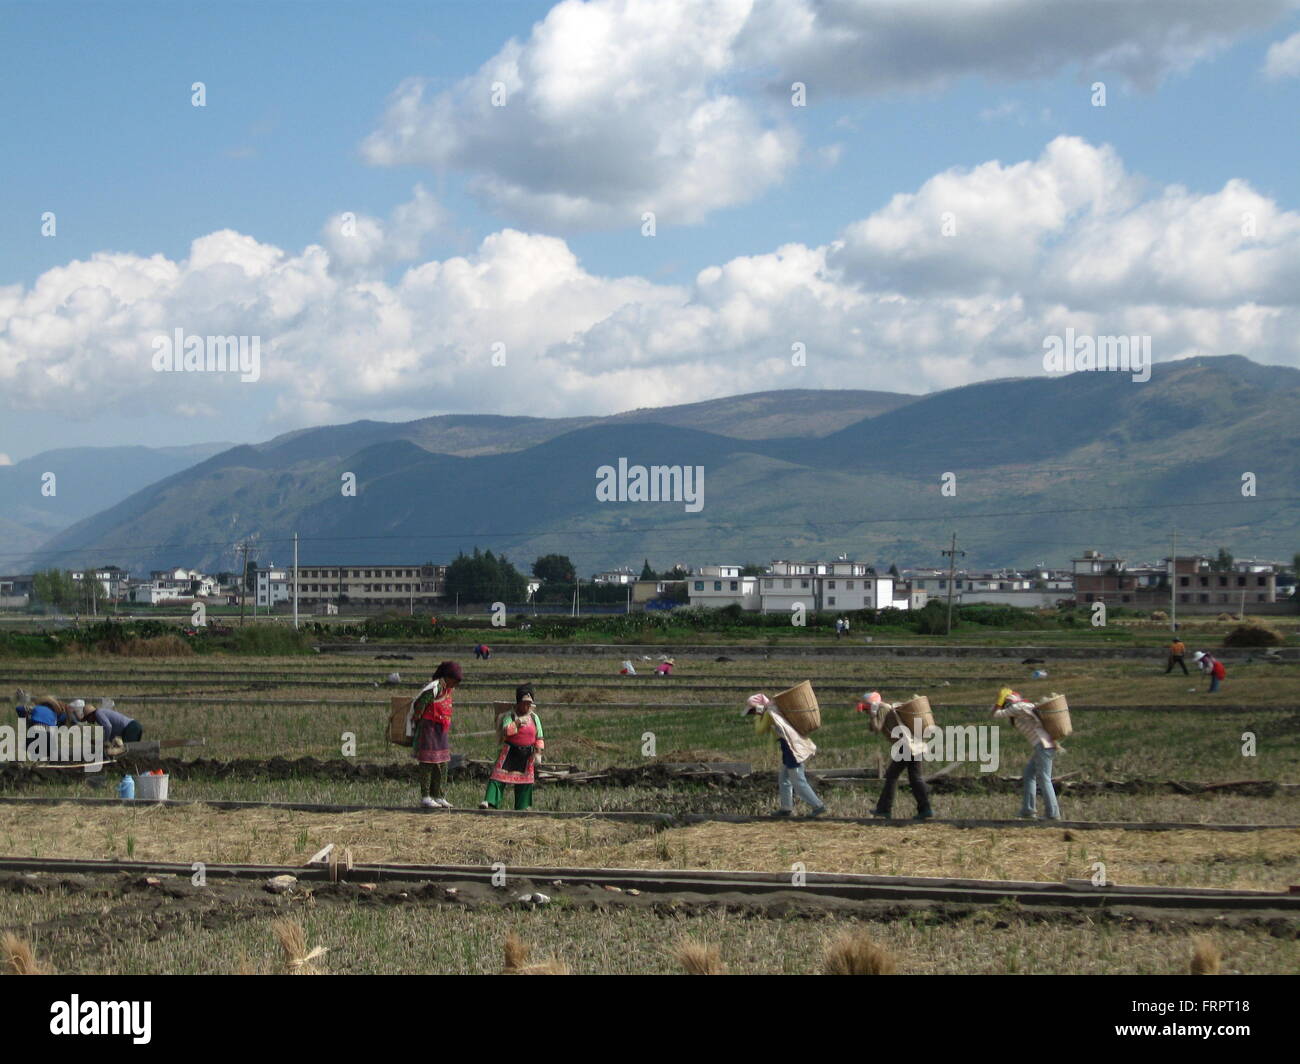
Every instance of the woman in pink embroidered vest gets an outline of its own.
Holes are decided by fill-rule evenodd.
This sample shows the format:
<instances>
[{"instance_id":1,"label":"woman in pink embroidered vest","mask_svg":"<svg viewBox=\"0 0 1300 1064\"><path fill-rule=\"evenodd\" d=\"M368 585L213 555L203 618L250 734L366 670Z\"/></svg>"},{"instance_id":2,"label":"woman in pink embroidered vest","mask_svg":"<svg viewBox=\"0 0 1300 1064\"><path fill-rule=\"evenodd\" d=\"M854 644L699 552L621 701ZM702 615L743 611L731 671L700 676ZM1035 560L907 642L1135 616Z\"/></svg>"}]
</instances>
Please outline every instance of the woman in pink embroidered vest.
<instances>
[{"instance_id":1,"label":"woman in pink embroidered vest","mask_svg":"<svg viewBox=\"0 0 1300 1064\"><path fill-rule=\"evenodd\" d=\"M412 714L416 728L413 755L424 769L424 795L420 802L423 807L448 809L452 806L443 796L446 767L450 761L450 731L453 706L452 691L464 679L461 667L455 661L445 661L437 666L428 685L417 695L412 705Z\"/></svg>"},{"instance_id":2,"label":"woman in pink embroidered vest","mask_svg":"<svg viewBox=\"0 0 1300 1064\"><path fill-rule=\"evenodd\" d=\"M502 745L496 764L492 770L484 801L480 804L480 808L500 808L504 798L505 785L514 785L514 808L519 811L531 808L537 756L545 747L541 722L535 711L535 700L531 684L522 684L516 690L516 706L498 722L498 732Z\"/></svg>"}]
</instances>

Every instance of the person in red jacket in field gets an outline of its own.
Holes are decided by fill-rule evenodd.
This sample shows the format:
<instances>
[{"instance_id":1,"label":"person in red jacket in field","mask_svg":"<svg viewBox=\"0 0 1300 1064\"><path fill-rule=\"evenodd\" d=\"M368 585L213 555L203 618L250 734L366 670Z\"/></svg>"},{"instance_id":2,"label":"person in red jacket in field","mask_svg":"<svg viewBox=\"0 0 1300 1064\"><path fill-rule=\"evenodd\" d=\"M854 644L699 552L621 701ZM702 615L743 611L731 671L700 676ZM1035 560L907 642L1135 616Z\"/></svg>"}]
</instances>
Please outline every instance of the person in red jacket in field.
<instances>
[{"instance_id":1,"label":"person in red jacket in field","mask_svg":"<svg viewBox=\"0 0 1300 1064\"><path fill-rule=\"evenodd\" d=\"M1221 683L1226 677L1226 670L1222 663L1211 655L1199 650L1194 656L1194 660L1203 672L1210 676L1210 684L1207 693L1212 693L1218 690Z\"/></svg>"}]
</instances>

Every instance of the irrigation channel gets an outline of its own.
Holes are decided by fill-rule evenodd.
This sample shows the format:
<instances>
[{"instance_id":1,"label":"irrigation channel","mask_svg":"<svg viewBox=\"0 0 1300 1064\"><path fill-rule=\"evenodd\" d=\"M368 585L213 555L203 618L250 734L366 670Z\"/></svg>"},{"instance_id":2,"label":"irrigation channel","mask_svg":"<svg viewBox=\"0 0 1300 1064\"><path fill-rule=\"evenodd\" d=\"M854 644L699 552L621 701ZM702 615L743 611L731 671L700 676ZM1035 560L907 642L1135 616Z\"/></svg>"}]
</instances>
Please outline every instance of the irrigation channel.
<instances>
[{"instance_id":1,"label":"irrigation channel","mask_svg":"<svg viewBox=\"0 0 1300 1064\"><path fill-rule=\"evenodd\" d=\"M209 799L130 802L112 798L0 796L0 805L29 806L69 805L118 807L136 805L179 807L202 806L224 810L269 809L328 814L367 812L405 813L429 817L462 816L597 820L646 824L658 830L711 822L740 824L757 823L782 823L773 816L715 813L670 813L646 811L561 811L534 809L524 811L471 809L431 810L413 806L357 805ZM1114 830L1159 832L1181 830L1242 833L1267 830L1300 830L1300 824L1217 824L1193 822L1088 821L996 819L935 818L926 823L961 828L1004 828L1026 830ZM840 817L829 815L817 818L820 824L847 824L889 827L915 827L917 822L908 818Z\"/></svg>"},{"instance_id":2,"label":"irrigation channel","mask_svg":"<svg viewBox=\"0 0 1300 1064\"><path fill-rule=\"evenodd\" d=\"M384 883L442 885L444 901L471 901L457 896L467 887L508 902L531 906L534 887L579 900L599 891L607 902L622 896L652 895L656 899L713 899L743 901L777 897L795 906L806 900L835 900L854 903L893 903L911 908L954 903L993 905L1010 900L1028 908L1049 910L1128 909L1191 913L1235 914L1292 921L1300 912L1300 893L1212 888L1095 885L1089 880L1068 880L1063 883L882 876L804 872L795 874L736 871L461 865L350 865L339 860L298 866L204 864L205 878L268 881L283 875L308 884L349 884L372 889ZM191 883L196 869L193 863L33 858L0 858L0 873L63 875L127 874L133 877L174 877Z\"/></svg>"}]
</instances>

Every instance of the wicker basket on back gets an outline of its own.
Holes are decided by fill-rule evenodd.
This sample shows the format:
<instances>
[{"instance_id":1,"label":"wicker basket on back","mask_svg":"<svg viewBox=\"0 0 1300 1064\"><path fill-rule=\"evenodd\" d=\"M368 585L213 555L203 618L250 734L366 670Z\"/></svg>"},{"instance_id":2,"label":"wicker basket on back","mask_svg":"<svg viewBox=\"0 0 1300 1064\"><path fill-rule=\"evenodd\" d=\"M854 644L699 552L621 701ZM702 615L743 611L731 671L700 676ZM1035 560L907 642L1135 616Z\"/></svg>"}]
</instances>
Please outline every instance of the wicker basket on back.
<instances>
[{"instance_id":1,"label":"wicker basket on back","mask_svg":"<svg viewBox=\"0 0 1300 1064\"><path fill-rule=\"evenodd\" d=\"M820 710L815 694L809 681L804 681L775 695L773 700L783 716L801 736L807 736L821 726Z\"/></svg>"},{"instance_id":2,"label":"wicker basket on back","mask_svg":"<svg viewBox=\"0 0 1300 1064\"><path fill-rule=\"evenodd\" d=\"M513 713L516 703L508 701L493 701L491 705L493 724L499 741L504 741L504 729L507 722L508 715Z\"/></svg>"},{"instance_id":3,"label":"wicker basket on back","mask_svg":"<svg viewBox=\"0 0 1300 1064\"><path fill-rule=\"evenodd\" d=\"M392 695L390 699L390 711L386 735L389 742L398 745L410 747L414 745L414 736L407 733L407 726L412 706L413 699L408 695Z\"/></svg>"},{"instance_id":4,"label":"wicker basket on back","mask_svg":"<svg viewBox=\"0 0 1300 1064\"><path fill-rule=\"evenodd\" d=\"M928 697L914 694L911 699L902 703L885 714L883 732L891 736L895 728L901 724L907 728L914 738L923 738L926 729L935 726L935 720Z\"/></svg>"},{"instance_id":5,"label":"wicker basket on back","mask_svg":"<svg viewBox=\"0 0 1300 1064\"><path fill-rule=\"evenodd\" d=\"M1036 712L1044 728L1054 740L1061 740L1072 735L1072 725L1068 706L1065 696L1054 692L1045 700L1036 704Z\"/></svg>"}]
</instances>

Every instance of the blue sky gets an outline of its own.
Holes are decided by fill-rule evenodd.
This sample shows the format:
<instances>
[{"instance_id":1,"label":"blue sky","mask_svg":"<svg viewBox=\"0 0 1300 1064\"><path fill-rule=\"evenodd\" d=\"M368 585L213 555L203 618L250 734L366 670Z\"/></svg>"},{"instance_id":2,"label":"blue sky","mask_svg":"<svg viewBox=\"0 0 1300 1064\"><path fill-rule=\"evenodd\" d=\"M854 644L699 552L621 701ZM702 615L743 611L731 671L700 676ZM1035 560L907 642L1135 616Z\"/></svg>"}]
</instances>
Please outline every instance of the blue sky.
<instances>
[{"instance_id":1,"label":"blue sky","mask_svg":"<svg viewBox=\"0 0 1300 1064\"><path fill-rule=\"evenodd\" d=\"M1061 323L1058 307L1095 326L1097 291L1039 290L1024 277L981 275L976 251L965 292L925 281L938 273L923 254L906 276L890 276L909 208L886 218L892 196L917 194L935 176L992 163L1038 165L1059 187L1113 148L1107 166L1136 187L1122 219L1101 208L1108 178L1065 206L1069 218L1013 235L1007 250L1045 255L1074 239L1095 249L1139 228L1138 213L1180 186L1184 214L1237 210L1213 198L1235 180L1272 205L1267 260L1243 257L1230 286L1207 297L1223 321L1207 327L1189 294L1205 290L1205 278L1170 277L1167 246L1125 247L1127 287L1152 287L1121 324L1145 314L1165 335L1167 358L1241 348L1260 361L1297 365L1293 305L1273 294L1295 271L1300 82L1282 53L1266 76L1266 54L1300 31L1295 5L1251 0L1239 22L1205 7L1203 49L1161 57L1159 24L1117 26L1110 40L1073 45L1070 25L1079 5L1061 0L1062 26L1027 28L1025 50L1054 58L1048 69L1025 76L1014 33L946 68L936 46L917 49L920 86L874 81L866 44L860 80L843 56L826 55L829 85L812 35L806 49L781 51L760 24L757 45L726 37L737 58L681 93L682 108L726 96L747 113L734 127L778 130L788 141L755 171L753 194L743 190L744 163L697 197L669 175L643 193L673 201L650 240L637 231L641 190L609 191L620 179L636 185L636 166L617 166L630 141L613 137L608 180L580 173L609 137L600 112L619 86L575 103L570 89L517 89L524 106L571 107L513 161L511 137L473 143L483 120L420 111L434 147L392 147L391 96L407 78L424 78L423 102L456 96L513 38L527 53L550 3L3 4L4 195L0 204L0 366L8 379L0 451L14 461L57 444L259 440L305 424L450 412L597 413L773 387L855 387L918 392L1004 374L1039 358L1041 329ZM243 248L217 250L244 285L184 266L194 240L228 229L296 260L340 211L388 220L420 184L438 207L414 254L389 252L397 226L346 276L332 253L330 284L293 280L270 318L248 309L268 288ZM256 331L280 353L256 387L107 368L173 325L196 333ZM650 78L646 101L629 106L623 128L672 122L679 77L655 96L653 55L637 65L638 32L612 0L610 32L636 80ZM64 274L97 255L166 259L186 276L153 293L119 278L120 264ZM439 266L432 285L402 285L409 269L463 258L478 276L507 278L470 295ZM778 357L795 337L830 355L802 376L784 375ZM552 211L526 176L550 171L582 207ZM74 395L96 404L96 416L68 427L18 415L60 411ZM506 372L490 379L479 356L498 339L518 355ZM64 318L89 288L112 292L72 327ZM808 83L808 107L791 108L781 89L794 71ZM549 56L583 35L555 16ZM1271 314L1234 333L1233 311L1263 305ZM348 361L375 363L395 361L358 387ZM486 252L482 242L511 228L528 239ZM855 244L845 229L875 215L884 221ZM388 137L389 162L362 148L373 136ZM883 321L879 307L903 301L907 321ZM890 29L890 3L858 5ZM806 261L771 258L788 243L809 251ZM1107 82L1107 107L1090 105L1092 81ZM57 212L57 237L41 236L41 212ZM1058 137L1077 147L1052 162L1044 154ZM373 305L377 289L393 301L397 324ZM206 83L207 106L191 107L192 82ZM721 268L720 284L700 288L698 273ZM718 0L717 19L736 17L737 6ZM483 191L484 177L524 187ZM458 138L465 144L444 157L439 143ZM687 183L709 184L707 164ZM577 129L570 155L559 142ZM42 282L59 297L36 298Z\"/></svg>"}]
</instances>

